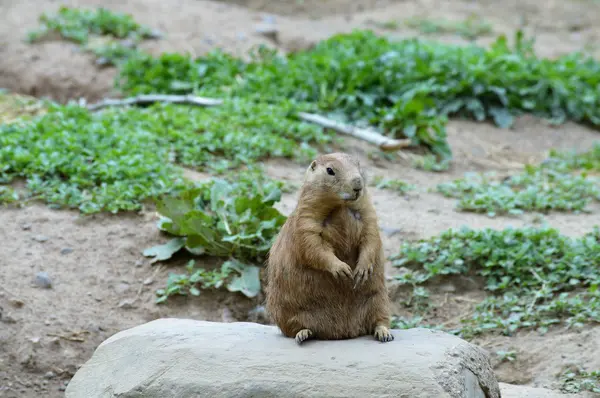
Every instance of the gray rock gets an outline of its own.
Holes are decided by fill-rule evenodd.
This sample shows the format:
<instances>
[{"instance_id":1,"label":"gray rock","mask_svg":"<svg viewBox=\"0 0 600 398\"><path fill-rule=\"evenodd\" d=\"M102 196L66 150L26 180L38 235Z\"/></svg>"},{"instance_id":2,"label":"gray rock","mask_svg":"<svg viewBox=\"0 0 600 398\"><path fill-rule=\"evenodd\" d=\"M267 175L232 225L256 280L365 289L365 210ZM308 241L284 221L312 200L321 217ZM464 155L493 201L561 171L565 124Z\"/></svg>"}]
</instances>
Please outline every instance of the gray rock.
<instances>
[{"instance_id":1,"label":"gray rock","mask_svg":"<svg viewBox=\"0 0 600 398\"><path fill-rule=\"evenodd\" d=\"M41 235L36 235L32 237L32 239L38 242L45 242L49 240L49 238L47 236L43 235L39 234Z\"/></svg>"},{"instance_id":2,"label":"gray rock","mask_svg":"<svg viewBox=\"0 0 600 398\"><path fill-rule=\"evenodd\" d=\"M52 287L52 281L48 273L44 272L38 272L35 277L34 282L38 287L44 288L48 289Z\"/></svg>"},{"instance_id":3,"label":"gray rock","mask_svg":"<svg viewBox=\"0 0 600 398\"><path fill-rule=\"evenodd\" d=\"M62 255L66 255L72 253L73 251L73 249L69 247L64 247L66 248L62 248L60 252Z\"/></svg>"},{"instance_id":4,"label":"gray rock","mask_svg":"<svg viewBox=\"0 0 600 398\"><path fill-rule=\"evenodd\" d=\"M66 398L144 397L148 398L235 397L373 397L500 398L500 391L487 354L480 348L450 334L424 329L394 330L395 341L380 344L371 335L351 340L329 341L312 340L299 347L293 339L284 337L276 327L245 322L223 323L169 318L157 320L117 333L99 345L91 359L78 370L66 390Z\"/></svg>"},{"instance_id":5,"label":"gray rock","mask_svg":"<svg viewBox=\"0 0 600 398\"><path fill-rule=\"evenodd\" d=\"M499 383L501 390L502 398L590 398L597 396L590 392L586 392L575 394L565 394L555 391L543 388L537 388L526 386L513 385L505 383Z\"/></svg>"}]
</instances>

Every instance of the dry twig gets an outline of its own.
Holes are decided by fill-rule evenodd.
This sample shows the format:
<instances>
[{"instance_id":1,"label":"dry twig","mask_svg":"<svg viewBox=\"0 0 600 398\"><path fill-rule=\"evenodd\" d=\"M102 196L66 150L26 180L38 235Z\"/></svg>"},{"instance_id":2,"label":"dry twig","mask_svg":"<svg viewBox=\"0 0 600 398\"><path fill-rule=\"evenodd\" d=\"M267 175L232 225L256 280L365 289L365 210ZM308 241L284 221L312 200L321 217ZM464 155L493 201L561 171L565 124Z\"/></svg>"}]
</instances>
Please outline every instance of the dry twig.
<instances>
[{"instance_id":1,"label":"dry twig","mask_svg":"<svg viewBox=\"0 0 600 398\"><path fill-rule=\"evenodd\" d=\"M395 139L384 136L374 130L360 128L335 121L316 114L300 112L298 116L301 120L319 125L320 126L367 142L375 145L384 151L392 151L408 147L412 144L409 139ZM189 95L173 95L150 94L118 99L106 99L87 106L87 110L94 111L113 106L124 106L148 104L158 102L184 104L199 106L216 106L220 105L224 102L219 99L200 97Z\"/></svg>"}]
</instances>

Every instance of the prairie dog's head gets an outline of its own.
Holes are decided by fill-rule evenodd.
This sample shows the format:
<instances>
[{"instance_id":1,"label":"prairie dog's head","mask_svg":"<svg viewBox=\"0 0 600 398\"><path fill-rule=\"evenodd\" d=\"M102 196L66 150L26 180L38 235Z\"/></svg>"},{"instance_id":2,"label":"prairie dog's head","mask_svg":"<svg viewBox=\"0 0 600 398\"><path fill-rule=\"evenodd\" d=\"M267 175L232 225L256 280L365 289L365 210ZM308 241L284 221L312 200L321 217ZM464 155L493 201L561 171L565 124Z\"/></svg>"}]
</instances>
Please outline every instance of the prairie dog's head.
<instances>
[{"instance_id":1,"label":"prairie dog's head","mask_svg":"<svg viewBox=\"0 0 600 398\"><path fill-rule=\"evenodd\" d=\"M361 198L364 194L366 187L365 175L357 158L345 153L331 153L329 154L321 155L312 161L306 172L305 181L309 183L312 189L328 196L335 196L344 201L353 202Z\"/></svg>"}]
</instances>

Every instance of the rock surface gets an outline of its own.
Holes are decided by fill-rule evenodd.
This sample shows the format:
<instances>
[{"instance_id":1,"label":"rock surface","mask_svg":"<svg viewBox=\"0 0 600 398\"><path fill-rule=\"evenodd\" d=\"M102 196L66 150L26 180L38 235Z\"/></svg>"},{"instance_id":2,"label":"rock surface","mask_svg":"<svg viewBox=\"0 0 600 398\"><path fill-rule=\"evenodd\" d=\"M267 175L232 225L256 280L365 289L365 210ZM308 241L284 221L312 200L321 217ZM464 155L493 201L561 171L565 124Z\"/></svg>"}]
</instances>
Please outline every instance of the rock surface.
<instances>
[{"instance_id":1,"label":"rock surface","mask_svg":"<svg viewBox=\"0 0 600 398\"><path fill-rule=\"evenodd\" d=\"M505 383L499 383L501 391L502 398L587 398L598 397L598 395L590 392L584 392L576 394L566 394L543 388L537 388L525 386L513 385Z\"/></svg>"},{"instance_id":2,"label":"rock surface","mask_svg":"<svg viewBox=\"0 0 600 398\"><path fill-rule=\"evenodd\" d=\"M379 343L369 336L351 340L335 341L309 341L299 347L293 340L282 336L276 327L250 323L219 323L180 319L160 319L115 334L100 345L87 363L81 367L69 384L65 394L67 398L143 397L147 398L190 397L403 397L500 398L500 391L486 353L480 348L451 335L426 329L392 330L396 340L386 343Z\"/></svg>"}]
</instances>

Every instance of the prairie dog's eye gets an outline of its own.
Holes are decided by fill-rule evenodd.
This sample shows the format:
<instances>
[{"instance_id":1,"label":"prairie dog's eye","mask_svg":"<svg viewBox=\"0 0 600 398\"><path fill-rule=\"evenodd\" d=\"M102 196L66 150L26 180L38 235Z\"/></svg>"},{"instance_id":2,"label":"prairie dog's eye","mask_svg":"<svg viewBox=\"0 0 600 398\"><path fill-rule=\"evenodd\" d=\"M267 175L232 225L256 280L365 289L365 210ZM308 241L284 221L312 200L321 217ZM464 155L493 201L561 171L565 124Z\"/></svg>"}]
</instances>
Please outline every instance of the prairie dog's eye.
<instances>
[{"instance_id":1,"label":"prairie dog's eye","mask_svg":"<svg viewBox=\"0 0 600 398\"><path fill-rule=\"evenodd\" d=\"M335 176L335 173L332 168L327 168L327 172L328 174L333 176L334 174Z\"/></svg>"}]
</instances>

